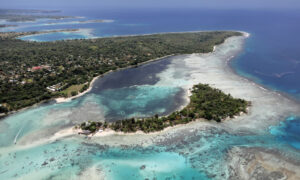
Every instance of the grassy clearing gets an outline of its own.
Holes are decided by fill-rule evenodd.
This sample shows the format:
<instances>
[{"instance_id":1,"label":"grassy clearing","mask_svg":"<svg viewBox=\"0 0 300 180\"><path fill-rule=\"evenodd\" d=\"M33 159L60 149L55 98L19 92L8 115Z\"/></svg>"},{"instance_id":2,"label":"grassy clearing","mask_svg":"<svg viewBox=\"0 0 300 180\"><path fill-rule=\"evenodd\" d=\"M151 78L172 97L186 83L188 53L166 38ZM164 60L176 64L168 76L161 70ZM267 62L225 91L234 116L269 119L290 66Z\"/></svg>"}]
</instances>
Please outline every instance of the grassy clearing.
<instances>
[{"instance_id":1,"label":"grassy clearing","mask_svg":"<svg viewBox=\"0 0 300 180\"><path fill-rule=\"evenodd\" d=\"M65 95L63 96L70 97L75 94L74 93L74 92L79 93L81 89L82 89L85 84L80 84L78 85L73 85L62 91L61 93Z\"/></svg>"}]
</instances>

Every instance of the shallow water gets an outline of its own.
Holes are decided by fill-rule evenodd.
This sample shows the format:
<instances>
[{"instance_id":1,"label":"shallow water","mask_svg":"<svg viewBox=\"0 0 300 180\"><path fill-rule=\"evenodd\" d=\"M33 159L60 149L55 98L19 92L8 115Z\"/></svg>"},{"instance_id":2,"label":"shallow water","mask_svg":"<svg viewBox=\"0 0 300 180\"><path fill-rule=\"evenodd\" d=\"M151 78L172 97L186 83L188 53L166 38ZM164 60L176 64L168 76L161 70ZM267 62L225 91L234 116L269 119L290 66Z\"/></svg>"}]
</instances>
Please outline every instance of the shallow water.
<instances>
[{"instance_id":1,"label":"shallow water","mask_svg":"<svg viewBox=\"0 0 300 180\"><path fill-rule=\"evenodd\" d=\"M45 135L49 135L59 129L76 125L89 120L96 121L114 121L132 117L148 117L156 114L165 115L181 107L185 100L183 96L183 89L177 86L165 85L155 85L159 78L147 81L145 77L155 76L155 71L142 71L153 66L158 66L158 72L167 67L164 64L170 60L166 59L166 61L161 61L148 65L144 65L137 68L128 69L107 75L107 76L96 81L91 91L85 95L69 102L59 104L53 103L44 104L12 115L0 121L1 126L0 132L1 142L1 146L12 145L15 141L19 141L24 136L36 136L37 132ZM134 74L135 78L131 78Z\"/></svg>"},{"instance_id":2,"label":"shallow water","mask_svg":"<svg viewBox=\"0 0 300 180\"><path fill-rule=\"evenodd\" d=\"M19 39L24 40L36 41L39 42L48 41L63 40L68 39L66 40L75 39L86 39L90 37L79 33L69 32L56 32L54 33L49 33L41 35L29 36L20 37Z\"/></svg>"}]
</instances>

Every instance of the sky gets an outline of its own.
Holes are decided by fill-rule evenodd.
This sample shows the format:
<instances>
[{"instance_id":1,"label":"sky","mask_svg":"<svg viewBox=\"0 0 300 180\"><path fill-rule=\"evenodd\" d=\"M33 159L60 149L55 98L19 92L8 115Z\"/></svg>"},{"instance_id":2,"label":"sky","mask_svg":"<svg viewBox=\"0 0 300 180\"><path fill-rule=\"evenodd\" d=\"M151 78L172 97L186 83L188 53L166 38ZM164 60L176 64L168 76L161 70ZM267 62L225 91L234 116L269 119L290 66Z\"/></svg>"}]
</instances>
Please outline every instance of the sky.
<instances>
[{"instance_id":1,"label":"sky","mask_svg":"<svg viewBox=\"0 0 300 180\"><path fill-rule=\"evenodd\" d=\"M300 9L300 0L0 0L0 8L32 9L52 9L85 8L83 9L93 8L93 9L97 8L101 9L102 8L201 8L224 9Z\"/></svg>"}]
</instances>

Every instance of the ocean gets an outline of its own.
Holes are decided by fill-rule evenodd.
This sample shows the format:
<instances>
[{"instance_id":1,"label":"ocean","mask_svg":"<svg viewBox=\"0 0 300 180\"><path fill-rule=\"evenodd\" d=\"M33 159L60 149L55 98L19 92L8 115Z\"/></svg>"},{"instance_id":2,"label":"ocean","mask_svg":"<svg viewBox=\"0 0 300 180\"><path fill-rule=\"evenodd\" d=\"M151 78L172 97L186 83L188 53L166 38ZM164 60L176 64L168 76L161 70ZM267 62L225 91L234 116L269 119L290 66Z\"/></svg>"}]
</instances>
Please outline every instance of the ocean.
<instances>
[{"instance_id":1,"label":"ocean","mask_svg":"<svg viewBox=\"0 0 300 180\"><path fill-rule=\"evenodd\" d=\"M34 147L25 148L21 147L14 148L14 141L29 142L36 138L37 134L43 137L51 136L59 129L72 126L83 121L94 120L104 120L113 121L121 118L150 116L156 114L165 115L181 107L185 102L183 98L183 89L179 87L186 84L182 79L174 77L174 83L158 82L169 75L166 71L173 59L185 58L185 56L170 57L154 63L109 74L95 82L93 89L85 95L70 102L59 104L51 102L28 109L7 117L0 122L0 154L1 167L0 177L7 179L17 177L31 178L41 174L63 179L77 175L84 174L87 169L94 169L98 174L101 170L111 179L139 179L143 178L172 179L215 179L214 173L220 176L226 171L222 167L225 152L233 146L261 147L276 148L287 152L291 151L299 155L300 144L299 133L300 118L292 115L283 118L281 123L270 127L262 134L247 134L242 136L218 130L211 130L197 133L194 139L187 137L183 140L189 144L176 144L146 147L112 148L90 143L85 143L86 139L73 137ZM295 101L300 101L300 53L299 48L300 38L298 34L300 30L300 12L289 10L241 10L167 9L133 9L119 10L66 10L61 14L79 16L84 16L79 20L92 19L108 19L114 21L105 23L79 23L77 19L51 20L43 19L36 22L18 23L19 27L8 28L1 31L23 31L61 29L69 28L82 30L76 32L43 34L21 37L22 40L47 41L70 39L103 37L170 32L220 30L236 30L249 32L250 36L245 42L243 51L238 54L229 64L236 73L265 87L281 93ZM183 156L181 152L189 152Z\"/></svg>"},{"instance_id":2,"label":"ocean","mask_svg":"<svg viewBox=\"0 0 300 180\"><path fill-rule=\"evenodd\" d=\"M29 39L41 41L47 41L58 40L67 38L71 39L82 38L105 37L123 35L146 34L168 32L199 31L212 30L235 30L246 31L250 33L252 37L247 41L246 50L231 64L238 73L251 79L263 85L288 94L299 100L300 96L300 85L298 77L300 76L300 58L299 46L300 38L298 34L300 27L299 21L300 17L300 13L292 10L281 11L255 10L209 10L195 9L183 10L179 9L173 10L168 9L158 10L135 10L92 10L86 11L76 10L72 11L68 10L64 11L65 15L83 16L87 19L104 19L115 20L111 23L100 23L82 24L78 23L73 19L64 20L58 24L54 24L55 20L42 20L35 23L23 23L23 27L17 28L16 31L48 30L52 29L81 28L86 30L80 33L58 33L47 35L38 35L23 39Z\"/></svg>"}]
</instances>

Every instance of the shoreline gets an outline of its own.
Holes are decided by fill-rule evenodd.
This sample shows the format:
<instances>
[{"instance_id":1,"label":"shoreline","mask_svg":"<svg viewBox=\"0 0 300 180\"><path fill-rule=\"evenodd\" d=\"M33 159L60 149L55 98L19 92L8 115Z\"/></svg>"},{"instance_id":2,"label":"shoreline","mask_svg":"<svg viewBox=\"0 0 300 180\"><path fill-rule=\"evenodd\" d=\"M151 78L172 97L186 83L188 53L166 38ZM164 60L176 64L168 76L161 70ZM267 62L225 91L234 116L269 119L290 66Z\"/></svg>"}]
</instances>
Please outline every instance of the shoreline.
<instances>
[{"instance_id":1,"label":"shoreline","mask_svg":"<svg viewBox=\"0 0 300 180\"><path fill-rule=\"evenodd\" d=\"M195 30L197 31L192 31L174 32L163 32L153 33L135 34L120 35L104 36L95 36L87 38L77 40L91 40L107 38L115 38L132 37L146 36L157 35L176 34L194 33L209 32L238 32L244 35L246 35L246 37L250 37L250 33L244 31L232 30L201 30L199 31ZM64 41L67 40L74 40L72 39L63 39L63 40L45 41L46 42ZM38 33L36 34L22 35L16 37L27 36L33 36L38 34ZM47 32L47 30L45 31L36 31L39 32L43 32L40 34L49 33L54 33L52 32ZM86 28L78 28L80 29L75 29L75 31L79 31ZM59 32L64 32L64 29L58 29ZM32 41L28 40L31 42L40 42L38 41ZM90 30L93 31L92 27ZM50 29L49 31L51 31ZM28 33L30 33L29 31Z\"/></svg>"},{"instance_id":2,"label":"shoreline","mask_svg":"<svg viewBox=\"0 0 300 180\"><path fill-rule=\"evenodd\" d=\"M87 90L83 91L83 92L78 94L78 95L66 98L62 97L54 98L57 104L58 103L68 102L72 100L82 96L91 91L93 87L94 82L99 78L101 78L110 73L116 72L127 69L133 68L147 64L153 62L163 60L165 58L170 57L175 55L176 54L172 54L170 55L169 55L153 59L152 59L148 61L143 62L136 65L131 65L127 67L119 68L115 70L111 70L93 78L91 82L89 82L89 86Z\"/></svg>"},{"instance_id":3,"label":"shoreline","mask_svg":"<svg viewBox=\"0 0 300 180\"><path fill-rule=\"evenodd\" d=\"M45 103L50 102L53 100L57 103L60 103L67 102L82 96L89 92L92 88L91 83L93 80L93 82L99 78L100 78L107 74L125 69L133 68L136 67L149 63L156 61L162 60L165 58L177 55L179 55L179 54L171 54L161 57L160 57L143 62L139 63L136 65L132 65L114 70L111 70L93 78L91 82L89 82L90 84L89 88L83 92L78 94L78 95L66 98L62 97L53 97L47 100L42 101L26 107L13 111L11 111L5 114L4 113L0 114L0 121L5 118L16 113L23 111L29 108L32 108L41 104ZM126 37L131 37L146 36L150 35L171 34L182 34L187 33L214 32L216 31L195 31L175 32L156 33L148 34L144 34L138 35L140 34L130 35L119 36L103 37L96 37L88 39L83 39L86 40L92 40L96 38L105 38ZM82 29L60 29L58 30L49 30L43 31L27 32L23 32L26 33L22 35L22 33L19 35L14 36L14 38L18 39L19 37L26 36L33 36L39 34L49 33L56 32L68 32L79 31ZM211 52L205 53L203 54L207 54L215 52L216 46L217 46L221 45L219 44L213 46L213 50ZM245 34L249 34L249 33L241 31L236 31L234 32L239 32L245 35ZM36 43L40 43L41 42L32 41L28 40L28 42ZM10 34L10 32L5 32L1 34L7 33ZM19 39L19 40L26 41L26 40ZM231 31L229 30L223 30L226 31ZM184 55L185 54L181 54L180 55ZM30 33L27 35L25 34ZM235 36L238 37L240 36Z\"/></svg>"},{"instance_id":4,"label":"shoreline","mask_svg":"<svg viewBox=\"0 0 300 180\"><path fill-rule=\"evenodd\" d=\"M182 88L181 80L187 82L183 87L186 93L184 96L188 98L191 85L198 83L208 84L212 87L219 89L226 93L230 93L233 97L245 99L254 102L247 113L233 118L227 119L221 123L199 119L186 124L171 126L159 131L148 133L141 132L129 133L117 132L109 129L86 136L78 135L79 130L69 126L59 128L55 127L53 133L45 135L45 128L41 134L32 133L32 136L25 136L14 145L3 148L1 153L6 154L28 150L34 152L28 159L39 164L50 161L51 156L56 159L65 157L62 155L58 155L55 150L68 154L67 158L78 160L84 163L82 157L95 158L95 162L86 165L80 173L81 177L99 177L108 178L115 162L119 163L117 154L112 154L117 160L112 159L111 166L97 160L101 155L96 154L102 149L119 148L125 151L136 148L143 151L143 147L151 153L155 151L154 147L163 148L162 152L171 152L186 158L185 164L189 163L192 168L202 171L216 179L249 179L249 177L256 179L265 179L269 178L280 179L300 178L298 170L299 164L296 158L284 151L279 151L285 146L271 146L265 147L269 142L256 137L269 132L266 128L283 121L283 118L294 112L300 115L300 105L296 104L272 90L265 88L259 84L235 73L228 63L243 50L246 36L230 37L223 43L214 47L214 51L209 53L188 55L181 58L174 59L163 72L158 74L160 79L158 85L165 85L176 84ZM79 153L81 148L87 151L88 155L95 153L95 156L85 156L86 154L79 154L80 158L76 158L77 149ZM37 148L45 158L40 160L33 158L38 152L33 147ZM124 153L125 158L131 159L123 165L130 165L135 157L128 156ZM99 76L93 78L90 84L89 89ZM43 171L29 172L35 176ZM17 153L17 159L21 159L21 153ZM68 144L68 150L62 150ZM50 117L51 123L56 123ZM252 136L249 142L247 136ZM102 167L107 170L99 171ZM177 73L180 77L173 77ZM54 146L46 146L53 143ZM147 164L147 170L151 170ZM50 164L49 168L55 167ZM47 152L45 156L42 151ZM140 161L141 157L135 160ZM201 163L201 167L196 165ZM142 167L138 164L137 168Z\"/></svg>"},{"instance_id":5,"label":"shoreline","mask_svg":"<svg viewBox=\"0 0 300 180\"><path fill-rule=\"evenodd\" d=\"M126 133L124 132L115 131L109 128L107 128L100 132L98 131L94 133L86 134L84 134L82 130L80 128L75 131L78 134L82 134L87 136L88 137L100 137L107 136L120 135L124 136L124 135L128 136L133 135L152 135L159 134L165 132L166 132L171 129L175 129L179 127L184 127L186 124L178 124L174 126L169 126L163 129L163 130L147 133L143 132L144 131L139 130L135 132ZM184 96L185 104L182 105L178 108L172 112L166 115L160 117L165 117L174 112L179 111L183 109L188 105L190 101L190 97L192 94L191 89L192 91L192 88L188 86L184 87L182 87L184 90ZM228 121L237 118L238 116L242 116L246 114L250 111L251 106L247 106L247 113L242 113L241 111L240 115L229 118L224 119L221 123L225 121ZM189 124L195 122L207 122L211 123L211 121L205 119L199 118L201 119L195 119L195 120L188 123L187 124ZM215 45L212 52L206 53L196 53L199 54L209 54L214 53L219 45ZM242 33L244 38L247 39L250 35L249 33L245 32L240 32ZM163 58L155 59L154 60L145 62L146 63L148 63L165 58L164 56ZM230 60L234 58L233 56ZM239 36L234 36L237 37ZM172 56L174 55L169 55ZM81 96L84 94L80 95Z\"/></svg>"},{"instance_id":6,"label":"shoreline","mask_svg":"<svg viewBox=\"0 0 300 180\"><path fill-rule=\"evenodd\" d=\"M18 35L13 38L28 42L34 42L39 43L44 41L40 41L24 40L20 38L25 37L30 37L42 34L48 34L62 32L79 32L83 30L87 30L83 28L79 28L77 29L63 29L47 30L40 31L26 32L22 32L25 34ZM11 33L9 32L2 32L5 33ZM54 41L48 41L51 42L56 42ZM66 40L68 40L67 38Z\"/></svg>"},{"instance_id":7,"label":"shoreline","mask_svg":"<svg viewBox=\"0 0 300 180\"><path fill-rule=\"evenodd\" d=\"M57 103L69 102L70 101L73 99L75 99L86 94L87 93L92 89L93 85L93 84L95 81L96 80L97 80L99 76L95 77L94 77L89 84L89 85L88 89L74 96L66 98L62 97L59 97L54 99L56 102Z\"/></svg>"},{"instance_id":8,"label":"shoreline","mask_svg":"<svg viewBox=\"0 0 300 180\"><path fill-rule=\"evenodd\" d=\"M216 123L209 121L205 120L204 122L202 119L201 123L197 120L198 121L194 121L187 124L182 124L170 127L165 128L164 130L155 132L153 133L143 133L139 132L133 133L127 133L117 132L110 130L105 133L101 135L104 131L102 132L97 132L93 135L90 137L102 137L109 136L114 137L112 136L120 135L126 137L132 136L134 135L138 136L139 135L151 136L154 134L163 134L169 131L171 131L175 129L180 129L183 127L188 126L188 124L194 124L194 122L197 122L198 124L209 124L213 126L215 126ZM228 66L228 63L222 60L219 61L223 61L224 69L220 69L226 73L229 73L229 76L234 76L245 84L249 85L257 91L259 91L259 94L269 94L267 98L271 98L274 99L273 96L274 95L278 96L278 93L268 89L265 89L258 84L253 81L246 79L238 74L234 73L230 66ZM262 104L258 105L256 100L254 100L254 104L247 108L247 114L242 113L240 116L236 116L232 118L227 119L221 123L220 123L219 127L220 126L223 128L229 129L233 129L230 127L236 122L241 120L242 119L251 119L251 117L255 115ZM185 87L184 86L185 92L185 100L189 100L191 93L189 85ZM242 129L244 128L249 129L248 125L242 122L239 126L241 127L241 130L237 130L239 133L239 131L243 131ZM289 99L287 99L279 94L279 98L281 99L285 99L286 103L289 103ZM247 38L251 35L249 33L245 33L243 37L243 38ZM281 122L277 120L276 119L273 123L269 122L262 122L264 123L268 123L273 124L279 122ZM226 87L226 93L232 93ZM205 54L200 54L200 56L207 56L206 52ZM219 89L219 87L215 85L211 86ZM218 51L218 46L214 49ZM229 58L232 60L234 56ZM264 129L263 125L260 129ZM241 98L241 97L236 96L237 98ZM212 54L214 52L212 52L208 54ZM186 106L180 106L183 108ZM236 97L234 94L233 97ZM252 123L252 125L254 124L256 123ZM243 47L242 45L241 50ZM238 50L237 55L239 52ZM199 81L202 83L204 82Z\"/></svg>"},{"instance_id":9,"label":"shoreline","mask_svg":"<svg viewBox=\"0 0 300 180\"><path fill-rule=\"evenodd\" d=\"M247 81L256 85L260 88L265 91L270 91L280 96L282 96L294 102L295 103L300 104L300 99L295 98L287 93L283 91L272 89L272 88L265 85L261 83L257 82L249 77L244 76L238 73L236 69L232 66L232 62L236 56L234 56L226 60L226 62L229 68L230 71L231 69L231 72ZM237 31L243 33L245 38L249 38L251 35L250 33L242 31ZM243 45L244 47L244 44Z\"/></svg>"},{"instance_id":10,"label":"shoreline","mask_svg":"<svg viewBox=\"0 0 300 180\"><path fill-rule=\"evenodd\" d=\"M189 55L182 59L176 60L188 65L188 67L184 67L183 72L193 75L189 79L190 83L200 83L212 85L211 87L217 88L221 90L225 93L230 93L236 98L245 98L253 103L249 109L247 114L242 114L233 118L227 119L221 123L218 123L205 120L197 120L186 124L182 124L168 127L160 131L149 133L138 132L134 133L125 133L108 130L88 136L77 135L79 131L74 128L75 124L71 126L56 131L50 136L42 137L38 140L29 144L25 141L21 141L17 146L26 148L50 142L56 141L60 139L70 139L82 142L96 144L112 146L120 146L124 145L129 146L135 145L148 146L167 141L183 133L191 131L204 131L211 128L223 130L236 134L256 134L265 133L268 127L277 124L290 115L290 112L300 112L299 105L294 103L283 97L270 91L261 89L260 85L250 81L245 81L245 78L233 73L226 62L227 57L231 57L230 54L239 52L242 49L241 42L244 42L245 37L237 36L226 40L226 42L217 46L214 53L196 54ZM232 48L227 52L222 52L227 48ZM171 79L163 79L163 84ZM174 68L172 63L169 69ZM189 85L185 86L188 90ZM237 46L231 46L237 44ZM181 73L177 71L175 73ZM175 70L180 70L175 68Z\"/></svg>"},{"instance_id":11,"label":"shoreline","mask_svg":"<svg viewBox=\"0 0 300 180\"><path fill-rule=\"evenodd\" d=\"M167 127L162 130L153 132L146 133L140 130L133 132L127 133L119 131L115 131L109 128L107 128L101 132L97 132L89 134L88 135L82 134L83 131L79 128L71 127L64 129L54 134L51 138L51 140L55 140L65 137L71 136L76 134L77 135L84 135L88 138L93 138L93 137L97 138L100 137L119 136L129 136L144 135L149 136L158 135L173 130L180 128L184 128L186 126L190 126L190 124L194 124L202 122L207 123L209 123L210 122L205 119L203 119L199 118L201 119L196 119L196 120L186 124L179 124L172 126Z\"/></svg>"}]
</instances>

